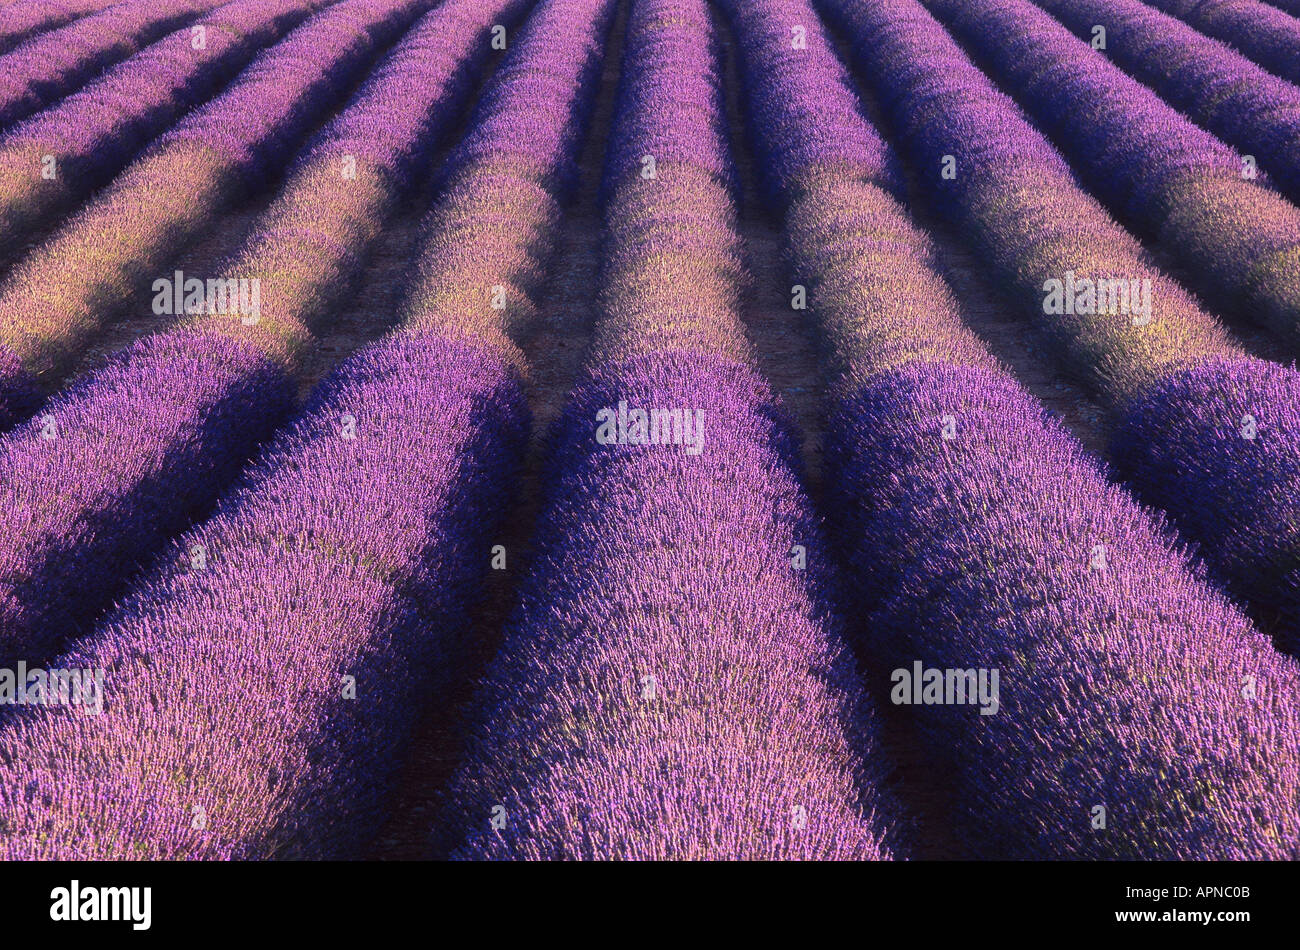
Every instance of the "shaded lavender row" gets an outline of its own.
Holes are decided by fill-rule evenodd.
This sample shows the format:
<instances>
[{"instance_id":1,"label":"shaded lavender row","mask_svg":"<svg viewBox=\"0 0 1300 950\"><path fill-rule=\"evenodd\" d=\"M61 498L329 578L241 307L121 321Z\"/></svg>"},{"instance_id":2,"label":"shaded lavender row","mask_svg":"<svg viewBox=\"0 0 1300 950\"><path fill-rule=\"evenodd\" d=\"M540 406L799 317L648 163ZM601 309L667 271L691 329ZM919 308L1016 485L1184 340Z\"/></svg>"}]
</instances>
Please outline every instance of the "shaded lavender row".
<instances>
[{"instance_id":1,"label":"shaded lavender row","mask_svg":"<svg viewBox=\"0 0 1300 950\"><path fill-rule=\"evenodd\" d=\"M131 295L146 292L177 252L247 192L277 177L272 170L332 108L366 69L376 52L391 41L421 13L430 0L348 0L318 13L281 42L261 53L234 84L156 141L135 163L15 267L0 290L0 347L16 354L32 375L61 374L86 343ZM0 407L9 403L8 391L0 391Z\"/></svg>"},{"instance_id":2,"label":"shaded lavender row","mask_svg":"<svg viewBox=\"0 0 1300 950\"><path fill-rule=\"evenodd\" d=\"M94 13L114 4L119 0L24 0L24 2L14 2L0 10L0 56L39 33L58 28L79 17Z\"/></svg>"},{"instance_id":3,"label":"shaded lavender row","mask_svg":"<svg viewBox=\"0 0 1300 950\"><path fill-rule=\"evenodd\" d=\"M408 187L412 164L427 157L467 93L476 62L484 61L492 23L516 21L527 0L500 0L496 5L450 0L420 22L317 138L278 199L254 228L247 248L221 271L262 280L265 292L259 319L246 327L240 315L195 316L190 325L135 343L107 366L51 400L42 415L0 441L0 465L9 474L0 485L6 527L0 541L0 657L36 661L81 630L156 548L206 508L291 407L290 361L277 343L295 329L299 351L311 338L304 324L339 300L362 265L370 243ZM356 134L367 134L365 158L357 160L355 179L342 175L343 154L357 147ZM157 420L142 427L137 404L146 402ZM247 425L222 424L222 412L247 419Z\"/></svg>"},{"instance_id":4,"label":"shaded lavender row","mask_svg":"<svg viewBox=\"0 0 1300 950\"><path fill-rule=\"evenodd\" d=\"M1260 65L1290 82L1300 84L1300 19L1278 9L1274 5L1256 0L1147 0L1151 5L1183 20L1201 32L1227 43L1240 50Z\"/></svg>"},{"instance_id":5,"label":"shaded lavender row","mask_svg":"<svg viewBox=\"0 0 1300 950\"><path fill-rule=\"evenodd\" d=\"M292 427L278 436L210 519L176 542L163 562L67 662L108 669L107 706L98 718L52 709L23 709L0 734L0 819L17 832L3 840L5 857L329 858L351 856L378 829L408 737L422 707L460 676L466 620L491 557L489 542L506 505L527 432L527 410L519 374L495 347L411 332L391 336L352 355L322 383ZM508 55L507 64L537 59L532 71L550 77L551 114L565 120L576 97L589 105L595 84L575 84L587 57L599 57L611 0L546 0ZM477 40L494 12L517 16L519 4L455 0L431 12L404 48L410 67L439 72L431 63L468 21ZM535 294L541 284L506 273L488 279L511 280ZM489 250L496 233L488 231L465 246ZM367 128L352 115L336 131ZM541 104L534 98L518 101L528 115ZM322 149L349 141L327 134Z\"/></svg>"},{"instance_id":6,"label":"shaded lavender row","mask_svg":"<svg viewBox=\"0 0 1300 950\"><path fill-rule=\"evenodd\" d=\"M1295 403L1260 404L1257 393L1277 390L1269 378L1300 379L1294 370L1247 358L1218 323L1150 263L1139 244L1068 178L1056 153L1013 104L969 61L939 23L916 0L867 0L855 4L819 1L850 35L866 81L871 82L908 158L921 173L917 180L938 209L960 227L1028 317L1043 324L1061 344L1066 366L1092 384L1117 417L1115 457L1123 461L1123 473L1145 501L1166 511L1179 529L1198 543L1219 579L1250 605L1286 649L1295 649L1300 616L1288 610L1278 623L1275 612L1291 598L1277 584L1300 564L1300 528L1284 498L1300 498L1300 425L1291 423L1300 413ZM1044 313L1050 281L1066 282L1071 274L1078 279L1150 280L1151 318L1145 324L1124 313ZM1216 394L1208 404L1220 408L1214 458L1207 453L1201 409L1169 395L1189 371ZM1244 485L1264 468L1274 502L1266 506L1247 505ZM1206 504L1222 517L1214 536L1199 530ZM945 154L954 156L958 176L948 180L941 175ZM1145 439L1154 419L1161 419L1159 440ZM1271 419L1258 439L1251 420ZM1169 459L1174 478L1156 478Z\"/></svg>"},{"instance_id":7,"label":"shaded lavender row","mask_svg":"<svg viewBox=\"0 0 1300 950\"><path fill-rule=\"evenodd\" d=\"M203 49L196 50L191 26L174 32L110 70L67 99L21 123L0 138L0 246L5 257L16 253L26 234L57 217L117 173L154 136L171 125L178 116L210 97L264 46L277 40L323 2L315 0L235 0L195 22L205 30ZM41 173L48 156L57 162L52 180Z\"/></svg>"},{"instance_id":8,"label":"shaded lavender row","mask_svg":"<svg viewBox=\"0 0 1300 950\"><path fill-rule=\"evenodd\" d=\"M1093 27L1100 24L1108 29L1105 55L1160 94L1162 98L1247 155L1253 155L1280 190L1293 200L1300 203L1300 88L1269 73L1227 45L1197 32L1181 21L1154 10L1137 0L1034 0L1083 39L1091 40Z\"/></svg>"},{"instance_id":9,"label":"shaded lavender row","mask_svg":"<svg viewBox=\"0 0 1300 950\"><path fill-rule=\"evenodd\" d=\"M987 71L1029 111L1039 126L1073 162L1090 189L1125 220L1152 237L1182 264L1188 280L1205 298L1267 324L1292 344L1300 343L1300 210L1270 189L1248 178L1242 157L1190 121L1027 0L926 0L927 5L981 58Z\"/></svg>"},{"instance_id":10,"label":"shaded lavender row","mask_svg":"<svg viewBox=\"0 0 1300 950\"><path fill-rule=\"evenodd\" d=\"M463 859L806 858L884 858L893 855L894 808L880 788L885 771L837 617L827 603L828 562L797 476L797 447L765 381L752 369L737 312L738 274L729 166L721 124L716 50L705 0L636 0L630 15L623 82L607 161L606 254L601 278L604 313L587 371L559 421L533 566L499 652L476 699L465 763L453 779L434 849ZM698 452L673 444L601 444L596 437L598 414L622 403L640 409L703 411ZM673 288L682 301L677 311L655 309ZM655 176L642 177L644 155L655 156Z\"/></svg>"},{"instance_id":11,"label":"shaded lavender row","mask_svg":"<svg viewBox=\"0 0 1300 950\"><path fill-rule=\"evenodd\" d=\"M0 57L0 129L44 108L108 67L134 54L141 48L220 4L222 0L126 0L99 12L77 20L59 29L34 37Z\"/></svg>"},{"instance_id":12,"label":"shaded lavender row","mask_svg":"<svg viewBox=\"0 0 1300 950\"><path fill-rule=\"evenodd\" d=\"M935 271L929 240L885 192L853 180L836 182L815 166L796 176L818 181L820 188L791 192L785 223L787 250L842 376L832 391L826 480L851 581L863 651L877 668L999 669L1001 707L989 717L972 707L918 706L915 711L929 761L951 784L947 809L967 856L1005 858L1289 855L1299 848L1293 802L1300 784L1300 745L1292 700L1299 670L1202 581L1159 522L1132 502L970 335L951 293ZM815 59L830 52L824 34L809 32L809 50L792 52L781 40L786 25L812 16L807 0L726 2L742 50L752 124L769 149L794 151L769 117L793 110L797 90L817 90L823 79ZM1238 669L1269 680L1269 694L1255 707L1234 692ZM1108 809L1107 831L1091 827L1096 804Z\"/></svg>"},{"instance_id":13,"label":"shaded lavender row","mask_svg":"<svg viewBox=\"0 0 1300 950\"><path fill-rule=\"evenodd\" d=\"M5 432L36 411L43 399L43 395L34 380L23 367L19 358L0 345L0 394L0 434Z\"/></svg>"}]
</instances>

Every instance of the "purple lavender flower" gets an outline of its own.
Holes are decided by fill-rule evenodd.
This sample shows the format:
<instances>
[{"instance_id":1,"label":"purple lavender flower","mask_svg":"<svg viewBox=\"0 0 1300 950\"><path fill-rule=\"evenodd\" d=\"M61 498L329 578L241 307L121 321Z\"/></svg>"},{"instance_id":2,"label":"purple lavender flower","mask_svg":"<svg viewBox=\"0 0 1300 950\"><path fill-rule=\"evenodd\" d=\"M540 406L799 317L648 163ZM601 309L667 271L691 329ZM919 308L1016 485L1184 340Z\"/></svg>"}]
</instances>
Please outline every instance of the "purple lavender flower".
<instances>
[{"instance_id":1,"label":"purple lavender flower","mask_svg":"<svg viewBox=\"0 0 1300 950\"><path fill-rule=\"evenodd\" d=\"M177 333L145 339L114 359L103 370L47 403L42 413L0 440L0 511L4 511L0 547L0 668L12 669L18 659L36 663L84 629L105 602L123 587L141 558L206 510L218 491L229 483L258 442L268 436L292 406L292 389L285 374L256 350L212 336Z\"/></svg>"},{"instance_id":2,"label":"purple lavender flower","mask_svg":"<svg viewBox=\"0 0 1300 950\"><path fill-rule=\"evenodd\" d=\"M889 858L899 849L896 805L879 791L886 781L873 715L865 704L839 618L826 602L829 558L796 476L795 443L774 412L771 391L752 369L713 352L654 352L622 364L604 364L583 382L558 425L547 507L538 531L533 569L477 704L466 764L453 781L439 846L460 858L566 859ZM600 444L594 435L597 412L622 403L635 407L704 408L701 452L692 456L681 446ZM641 3L656 11L683 3Z\"/></svg>"},{"instance_id":3,"label":"purple lavender flower","mask_svg":"<svg viewBox=\"0 0 1300 950\"><path fill-rule=\"evenodd\" d=\"M366 245L402 193L399 184L404 167L428 152L465 92L462 77L468 64L485 54L485 32L499 14L509 21L527 5L517 0L487 8L473 0L455 0L427 17L324 133L251 238L249 248L222 270L266 281L267 292L256 321L247 327L238 314L203 315L186 327L142 340L97 372L50 400L42 416L0 441L0 455L9 471L0 488L6 522L0 547L0 655L36 661L82 631L158 545L201 515L288 412L292 401L289 373L296 350L286 354L280 344L335 300L340 282L360 268ZM342 177L339 129L354 131L383 122L354 181ZM319 27L354 35L356 7L341 21L317 21ZM286 220L316 225L316 241L283 227ZM374 4L373 16L388 19L392 8ZM288 259L301 268L302 280L291 281ZM132 411L133 401L148 402L147 412ZM464 15L471 5L477 6L477 21ZM297 343L311 339L305 328Z\"/></svg>"},{"instance_id":4,"label":"purple lavender flower","mask_svg":"<svg viewBox=\"0 0 1300 950\"><path fill-rule=\"evenodd\" d=\"M1300 853L1300 820L1294 806L1300 787L1300 665L1280 653L1201 577L1197 566L1012 379L986 370L919 364L887 373L841 408L828 433L830 484L854 573L868 651L879 667L999 671L999 708L991 716L970 705L921 704L913 707L933 763L952 785L953 826L968 856L987 858L1295 859ZM954 419L954 439L943 440L941 419Z\"/></svg>"}]
</instances>

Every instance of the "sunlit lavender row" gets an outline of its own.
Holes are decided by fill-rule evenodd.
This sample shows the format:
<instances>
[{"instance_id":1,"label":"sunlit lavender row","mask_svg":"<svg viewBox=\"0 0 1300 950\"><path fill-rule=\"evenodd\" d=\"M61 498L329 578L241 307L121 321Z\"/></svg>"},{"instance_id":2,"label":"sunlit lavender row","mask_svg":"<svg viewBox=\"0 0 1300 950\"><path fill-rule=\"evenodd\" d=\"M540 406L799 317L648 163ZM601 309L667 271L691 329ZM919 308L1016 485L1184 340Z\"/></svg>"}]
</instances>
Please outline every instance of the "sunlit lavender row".
<instances>
[{"instance_id":1,"label":"sunlit lavender row","mask_svg":"<svg viewBox=\"0 0 1300 950\"><path fill-rule=\"evenodd\" d=\"M1058 145L1090 188L1114 213L1178 261L1193 288L1220 307L1272 325L1293 345L1300 337L1300 279L1293 266L1300 257L1300 209L1267 187L1263 171L1175 110L1027 0L926 0L928 7L949 25L1004 89L1015 96L1042 129ZM1161 140L1163 147L1153 151L1147 143Z\"/></svg>"}]
</instances>

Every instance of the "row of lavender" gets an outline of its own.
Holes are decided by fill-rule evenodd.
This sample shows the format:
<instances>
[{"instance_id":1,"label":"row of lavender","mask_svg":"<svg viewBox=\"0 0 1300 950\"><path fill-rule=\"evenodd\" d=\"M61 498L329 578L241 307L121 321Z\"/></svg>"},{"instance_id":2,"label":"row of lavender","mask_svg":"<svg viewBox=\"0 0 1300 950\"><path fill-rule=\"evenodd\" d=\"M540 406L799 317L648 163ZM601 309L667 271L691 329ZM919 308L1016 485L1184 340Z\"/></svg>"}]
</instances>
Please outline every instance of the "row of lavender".
<instances>
[{"instance_id":1,"label":"row of lavender","mask_svg":"<svg viewBox=\"0 0 1300 950\"><path fill-rule=\"evenodd\" d=\"M143 339L50 400L38 417L0 438L0 496L9 521L0 543L0 659L36 661L84 629L160 544L207 508L292 407L292 387L282 349L264 345L267 337L327 305L364 261L364 238L382 225L385 209L396 200L407 161L427 151L438 130L430 115L444 122L466 90L461 66L485 49L484 27L469 22L443 54L421 63L428 50L417 48L363 89L355 103L329 124L240 254L222 270L266 283L267 301L257 314L196 314L193 326ZM107 218L125 217L136 200L160 215L176 211L197 228L212 204L173 188L185 180L159 185L174 151L212 156L211 143L244 150L221 160L246 166L277 143L289 145L330 102L322 83L334 90L366 68L377 45L409 25L421 7L404 0L351 0L323 11L259 57L239 82L168 135L156 153L164 164L145 159L73 225L72 231L93 246L106 239L123 267L142 267L130 234L100 235L93 227ZM220 126L249 101L276 105L264 112L266 124L226 132ZM164 225L146 258L161 268L169 250ZM172 200L149 204L150 188L166 187ZM355 177L345 176L344 158L356 150ZM370 162L361 157L357 132L366 137ZM52 268L58 256L41 258Z\"/></svg>"},{"instance_id":2,"label":"row of lavender","mask_svg":"<svg viewBox=\"0 0 1300 950\"><path fill-rule=\"evenodd\" d=\"M1158 93L1161 97L1243 153L1254 158L1288 197L1300 202L1300 88L1267 72L1231 48L1136 0L1034 0L1083 39L1092 42L1096 26L1107 30L1104 54Z\"/></svg>"},{"instance_id":3,"label":"row of lavender","mask_svg":"<svg viewBox=\"0 0 1300 950\"><path fill-rule=\"evenodd\" d=\"M68 98L10 129L0 139L0 247L5 255L15 254L32 231L52 222L122 169L149 140L173 124L179 116L208 98L235 75L262 47L277 40L322 3L317 0L235 0L160 40L107 72ZM195 28L203 28L201 45L196 39Z\"/></svg>"},{"instance_id":4,"label":"row of lavender","mask_svg":"<svg viewBox=\"0 0 1300 950\"><path fill-rule=\"evenodd\" d=\"M585 375L553 431L551 464L532 566L501 648L476 699L466 759L452 782L434 850L461 858L883 858L895 853L896 810L880 790L885 771L875 730L842 639L842 624L828 603L828 559L796 473L797 448L765 382L755 371L739 313L743 268L730 191L734 175L725 142L716 50L706 0L636 0L630 13L622 82L604 181L606 233L599 320Z\"/></svg>"},{"instance_id":5,"label":"row of lavender","mask_svg":"<svg viewBox=\"0 0 1300 950\"><path fill-rule=\"evenodd\" d=\"M1114 458L1144 499L1167 512L1188 537L1198 542L1216 574L1270 623L1285 649L1300 650L1300 527L1290 513L1300 488L1300 372L1249 357L1191 296L1153 266L1140 243L1112 220L1092 197L1078 187L1061 156L972 62L917 0L867 0L859 5L822 0L822 6L852 39L853 52L911 163L922 172L917 182L929 201L963 231L1028 318L1043 326L1060 346L1064 365L1090 385L1117 417ZM1128 309L1118 293L1120 283L1130 290ZM1133 309L1134 289L1143 309Z\"/></svg>"},{"instance_id":6,"label":"row of lavender","mask_svg":"<svg viewBox=\"0 0 1300 950\"><path fill-rule=\"evenodd\" d=\"M1294 266L1300 258L1300 210L1251 176L1253 167L1219 140L1197 126L1027 0L926 0L928 6L981 60L990 76L1023 106L1078 170L1091 191L1143 234L1154 238L1182 264L1194 289L1218 305L1271 325L1291 344L1300 343L1300 275Z\"/></svg>"},{"instance_id":7,"label":"row of lavender","mask_svg":"<svg viewBox=\"0 0 1300 950\"><path fill-rule=\"evenodd\" d=\"M119 0L28 0L28 2L12 3L0 10L0 56L40 33L56 29L79 17L98 12Z\"/></svg>"},{"instance_id":8,"label":"row of lavender","mask_svg":"<svg viewBox=\"0 0 1300 950\"><path fill-rule=\"evenodd\" d=\"M8 724L1 745L0 813L10 830L7 856L323 857L349 855L376 830L402 746L420 707L456 670L465 616L489 558L488 543L521 451L527 419L519 376L507 352L468 333L459 339L420 330L426 298L413 293L404 313L406 329L352 356L320 386L298 419L272 443L213 517L176 542L168 557L107 621L60 665L108 669L106 706L99 717L29 707ZM530 262L548 242L559 198L547 190L579 139L572 129L588 111L611 5L607 0L547 0L517 40L475 117L475 131L452 158L455 170L431 225L420 273L461 266L457 252L504 264L494 281L535 295L539 277ZM524 4L452 0L424 18L360 101L400 116L415 93L431 110L442 98L421 86L455 84L454 60L486 45L490 27L511 22ZM518 222L463 220L456 212L479 191L499 195L511 175ZM367 132L367 122L344 113L339 141ZM396 157L377 147L366 157L390 162Z\"/></svg>"},{"instance_id":9,"label":"row of lavender","mask_svg":"<svg viewBox=\"0 0 1300 950\"><path fill-rule=\"evenodd\" d=\"M1294 857L1300 847L1300 828L1292 804L1300 787L1300 739L1294 698L1300 671L1200 577L1160 523L1109 482L1104 471L983 349L961 322L956 300L935 271L931 243L878 183L887 176L835 173L841 141L868 128L853 106L838 64L807 0L727 2L744 56L759 154L799 158L766 164L784 198L789 255L834 356L827 477L854 596L867 669L975 669L1001 672L997 707L922 705L914 709L928 759L951 784L948 815L968 857ZM796 144L779 132L801 116L806 137ZM805 26L806 48L790 47L791 24ZM1268 687L1246 695L1244 681Z\"/></svg>"},{"instance_id":10,"label":"row of lavender","mask_svg":"<svg viewBox=\"0 0 1300 950\"><path fill-rule=\"evenodd\" d=\"M61 28L35 36L0 58L0 128L33 114L111 65L136 53L139 49L194 18L220 5L223 0L125 0L99 12L76 20Z\"/></svg>"}]
</instances>

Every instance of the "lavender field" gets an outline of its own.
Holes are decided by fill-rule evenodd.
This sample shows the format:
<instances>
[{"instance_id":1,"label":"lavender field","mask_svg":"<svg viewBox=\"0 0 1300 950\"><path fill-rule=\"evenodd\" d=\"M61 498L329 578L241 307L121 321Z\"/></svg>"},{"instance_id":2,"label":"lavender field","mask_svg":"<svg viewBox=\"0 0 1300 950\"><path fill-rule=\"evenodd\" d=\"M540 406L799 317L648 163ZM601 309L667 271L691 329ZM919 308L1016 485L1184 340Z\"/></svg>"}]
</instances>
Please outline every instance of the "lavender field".
<instances>
[{"instance_id":1,"label":"lavender field","mask_svg":"<svg viewBox=\"0 0 1300 950\"><path fill-rule=\"evenodd\" d=\"M1267 860L1300 858L1300 46L1298 0L11 0L0 2L0 860L369 860Z\"/></svg>"}]
</instances>

